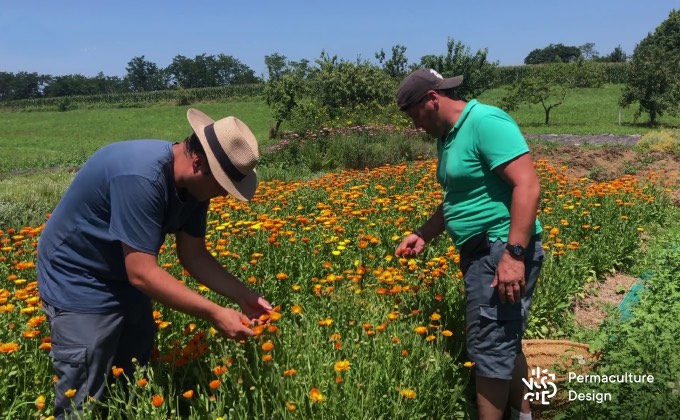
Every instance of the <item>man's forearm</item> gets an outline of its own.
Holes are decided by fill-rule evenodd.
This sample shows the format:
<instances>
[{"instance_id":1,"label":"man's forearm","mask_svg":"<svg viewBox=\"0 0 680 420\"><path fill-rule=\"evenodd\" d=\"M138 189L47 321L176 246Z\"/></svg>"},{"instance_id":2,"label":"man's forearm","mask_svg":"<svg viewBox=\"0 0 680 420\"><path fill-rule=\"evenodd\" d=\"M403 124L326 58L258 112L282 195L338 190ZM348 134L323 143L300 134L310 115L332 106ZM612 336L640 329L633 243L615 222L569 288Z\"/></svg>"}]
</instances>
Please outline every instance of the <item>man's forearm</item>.
<instances>
[{"instance_id":1,"label":"man's forearm","mask_svg":"<svg viewBox=\"0 0 680 420\"><path fill-rule=\"evenodd\" d=\"M430 217L418 230L420 234L426 242L430 242L444 231L445 224L443 214L443 205L440 204L435 211Z\"/></svg>"}]
</instances>

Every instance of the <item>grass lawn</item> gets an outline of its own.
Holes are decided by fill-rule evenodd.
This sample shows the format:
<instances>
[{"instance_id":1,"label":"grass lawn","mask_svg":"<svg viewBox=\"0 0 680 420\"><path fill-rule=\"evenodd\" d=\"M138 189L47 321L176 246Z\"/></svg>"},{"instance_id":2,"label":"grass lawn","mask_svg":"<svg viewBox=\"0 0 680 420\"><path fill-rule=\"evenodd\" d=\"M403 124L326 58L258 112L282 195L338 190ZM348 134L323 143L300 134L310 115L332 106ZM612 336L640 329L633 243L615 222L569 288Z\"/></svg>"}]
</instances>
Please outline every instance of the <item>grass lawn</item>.
<instances>
[{"instance_id":1,"label":"grass lawn","mask_svg":"<svg viewBox=\"0 0 680 420\"><path fill-rule=\"evenodd\" d=\"M189 107L196 107L216 119L229 115L234 115L247 123L257 137L264 144L268 138L268 126L271 112L262 100L245 101L220 103L202 103L186 107L162 105L140 108L83 109L66 112L0 112L0 125L4 128L0 134L0 174L5 172L54 166L66 166L79 164L94 151L104 145L115 141L144 138L158 138L173 141L181 141L191 132L186 117L186 112Z\"/></svg>"}]
</instances>

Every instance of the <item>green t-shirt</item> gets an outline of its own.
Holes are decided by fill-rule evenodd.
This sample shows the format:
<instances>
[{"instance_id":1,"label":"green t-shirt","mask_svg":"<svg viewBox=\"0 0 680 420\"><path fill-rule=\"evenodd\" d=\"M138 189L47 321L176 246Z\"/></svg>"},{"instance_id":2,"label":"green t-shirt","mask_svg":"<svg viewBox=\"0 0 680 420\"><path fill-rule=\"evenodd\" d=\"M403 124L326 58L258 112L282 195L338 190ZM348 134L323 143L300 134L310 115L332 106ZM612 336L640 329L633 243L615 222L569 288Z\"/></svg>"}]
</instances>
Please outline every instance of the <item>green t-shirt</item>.
<instances>
[{"instance_id":1,"label":"green t-shirt","mask_svg":"<svg viewBox=\"0 0 680 420\"><path fill-rule=\"evenodd\" d=\"M465 107L460 118L446 137L438 140L438 155L437 178L444 190L443 211L447 231L453 239L456 246L460 246L472 236L483 231L487 231L491 240L500 239L507 242L510 224L510 208L512 189L504 180L494 173L493 169L530 151L515 121L505 112L496 107L482 104L473 99ZM540 223L536 220L534 233L540 233L542 229Z\"/></svg>"}]
</instances>

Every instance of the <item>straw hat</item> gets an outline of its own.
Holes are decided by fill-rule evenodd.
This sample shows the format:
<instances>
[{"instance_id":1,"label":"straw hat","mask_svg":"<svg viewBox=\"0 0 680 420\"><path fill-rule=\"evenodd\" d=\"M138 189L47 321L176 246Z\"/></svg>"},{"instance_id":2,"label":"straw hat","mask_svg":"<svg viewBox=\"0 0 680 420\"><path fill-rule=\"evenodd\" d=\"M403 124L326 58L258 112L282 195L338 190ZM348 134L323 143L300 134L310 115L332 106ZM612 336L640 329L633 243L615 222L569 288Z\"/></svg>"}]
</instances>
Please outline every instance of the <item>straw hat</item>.
<instances>
[{"instance_id":1,"label":"straw hat","mask_svg":"<svg viewBox=\"0 0 680 420\"><path fill-rule=\"evenodd\" d=\"M239 200L249 201L255 193L258 183L255 168L259 160L259 156L257 140L247 125L240 120L232 116L215 121L202 112L196 109L188 109L187 114L187 119L200 141L206 154L211 172L220 185Z\"/></svg>"}]
</instances>

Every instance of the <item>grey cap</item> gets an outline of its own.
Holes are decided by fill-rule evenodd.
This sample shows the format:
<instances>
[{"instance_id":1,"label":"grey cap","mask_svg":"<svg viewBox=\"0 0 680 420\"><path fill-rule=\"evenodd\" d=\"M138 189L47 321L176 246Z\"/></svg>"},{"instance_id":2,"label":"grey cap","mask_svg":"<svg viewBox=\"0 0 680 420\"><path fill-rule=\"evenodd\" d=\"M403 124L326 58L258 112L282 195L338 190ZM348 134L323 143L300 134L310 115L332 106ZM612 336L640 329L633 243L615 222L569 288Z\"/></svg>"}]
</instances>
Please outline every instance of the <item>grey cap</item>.
<instances>
[{"instance_id":1,"label":"grey cap","mask_svg":"<svg viewBox=\"0 0 680 420\"><path fill-rule=\"evenodd\" d=\"M457 76L449 78L444 78L436 71L432 69L420 69L409 74L400 84L396 96L397 105L404 111L421 101L426 97L428 91L433 90L444 90L454 88L460 86L463 80L463 76Z\"/></svg>"}]
</instances>

